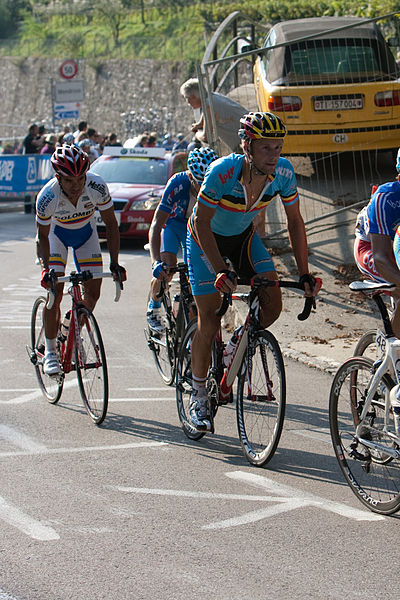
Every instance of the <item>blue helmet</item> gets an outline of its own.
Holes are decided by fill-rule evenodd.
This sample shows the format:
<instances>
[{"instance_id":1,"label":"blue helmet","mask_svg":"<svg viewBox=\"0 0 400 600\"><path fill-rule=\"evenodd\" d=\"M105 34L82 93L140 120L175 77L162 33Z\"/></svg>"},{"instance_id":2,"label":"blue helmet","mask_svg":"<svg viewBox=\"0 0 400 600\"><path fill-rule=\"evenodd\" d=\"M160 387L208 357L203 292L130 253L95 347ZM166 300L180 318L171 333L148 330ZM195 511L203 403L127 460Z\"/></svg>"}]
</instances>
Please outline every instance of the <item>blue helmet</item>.
<instances>
[{"instance_id":1,"label":"blue helmet","mask_svg":"<svg viewBox=\"0 0 400 600\"><path fill-rule=\"evenodd\" d=\"M218 156L212 148L208 147L203 147L199 148L195 148L189 152L187 162L187 166L190 172L197 183L202 183L207 169L212 162L218 158Z\"/></svg>"},{"instance_id":2,"label":"blue helmet","mask_svg":"<svg viewBox=\"0 0 400 600\"><path fill-rule=\"evenodd\" d=\"M399 147L397 154L396 168L399 174L400 172L400 149Z\"/></svg>"}]
</instances>

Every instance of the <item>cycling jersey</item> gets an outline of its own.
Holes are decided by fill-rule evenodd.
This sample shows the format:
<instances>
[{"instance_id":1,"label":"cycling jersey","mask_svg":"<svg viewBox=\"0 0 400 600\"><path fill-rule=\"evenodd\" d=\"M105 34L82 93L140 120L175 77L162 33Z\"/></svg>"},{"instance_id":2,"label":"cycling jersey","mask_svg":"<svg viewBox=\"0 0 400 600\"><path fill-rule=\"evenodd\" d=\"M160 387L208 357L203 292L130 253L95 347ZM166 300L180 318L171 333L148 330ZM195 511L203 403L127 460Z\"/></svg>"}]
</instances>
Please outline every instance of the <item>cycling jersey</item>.
<instances>
[{"instance_id":1,"label":"cycling jersey","mask_svg":"<svg viewBox=\"0 0 400 600\"><path fill-rule=\"evenodd\" d=\"M167 227L170 220L174 219L178 221L186 223L188 216L188 210L190 203L190 197L191 183L188 175L185 171L177 173L170 178L164 190L158 209L166 212L170 215L166 225Z\"/></svg>"},{"instance_id":2,"label":"cycling jersey","mask_svg":"<svg viewBox=\"0 0 400 600\"><path fill-rule=\"evenodd\" d=\"M87 173L84 189L75 207L63 192L57 178L54 178L47 183L38 194L36 205L36 221L41 225L50 225L49 240L49 268L53 268L58 273L64 273L68 255L68 247L72 248L75 265L78 271L87 270L98 272L102 272L102 257L94 217L95 207L101 211L112 207L113 203L106 184L101 177L92 173Z\"/></svg>"},{"instance_id":3,"label":"cycling jersey","mask_svg":"<svg viewBox=\"0 0 400 600\"><path fill-rule=\"evenodd\" d=\"M265 185L257 201L248 210L246 206L246 192L242 182L242 168L244 155L232 154L214 161L207 170L205 177L198 196L198 202L216 210L211 222L211 228L214 233L225 236L237 235L243 232L252 222L256 215L264 209L273 200L275 196L279 195L284 206L294 205L299 199L296 179L293 167L287 159L280 157L274 174L268 175ZM193 235L193 227L190 221L189 226Z\"/></svg>"},{"instance_id":4,"label":"cycling jersey","mask_svg":"<svg viewBox=\"0 0 400 600\"><path fill-rule=\"evenodd\" d=\"M101 211L112 207L113 203L106 184L103 179L99 176L89 172L86 176L86 180L85 187L75 207L63 192L57 178L51 179L42 189L38 195L36 203L36 221L42 225L57 225L63 228L74 230L78 230L90 222L95 230L96 228L94 217L96 207Z\"/></svg>"},{"instance_id":5,"label":"cycling jersey","mask_svg":"<svg viewBox=\"0 0 400 600\"><path fill-rule=\"evenodd\" d=\"M396 181L383 184L376 191L372 196L370 202L360 212L357 217L356 228L355 234L357 238L366 241L370 241L370 233L377 234L387 235L393 240L395 235L395 231L400 223L400 182Z\"/></svg>"}]
</instances>

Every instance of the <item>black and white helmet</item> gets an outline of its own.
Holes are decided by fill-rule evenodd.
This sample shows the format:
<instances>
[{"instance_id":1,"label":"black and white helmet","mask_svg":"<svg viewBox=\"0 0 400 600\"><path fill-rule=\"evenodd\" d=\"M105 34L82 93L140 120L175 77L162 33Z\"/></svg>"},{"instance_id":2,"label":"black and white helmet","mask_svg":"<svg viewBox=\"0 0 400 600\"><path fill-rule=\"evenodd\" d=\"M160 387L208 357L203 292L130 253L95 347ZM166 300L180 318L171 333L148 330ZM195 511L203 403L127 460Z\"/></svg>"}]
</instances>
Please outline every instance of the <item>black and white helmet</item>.
<instances>
[{"instance_id":1,"label":"black and white helmet","mask_svg":"<svg viewBox=\"0 0 400 600\"><path fill-rule=\"evenodd\" d=\"M187 166L191 174L197 183L201 184L204 178L206 171L208 167L214 160L218 159L218 155L216 153L212 148L208 147L202 147L200 148L196 148L190 151L188 155Z\"/></svg>"}]
</instances>

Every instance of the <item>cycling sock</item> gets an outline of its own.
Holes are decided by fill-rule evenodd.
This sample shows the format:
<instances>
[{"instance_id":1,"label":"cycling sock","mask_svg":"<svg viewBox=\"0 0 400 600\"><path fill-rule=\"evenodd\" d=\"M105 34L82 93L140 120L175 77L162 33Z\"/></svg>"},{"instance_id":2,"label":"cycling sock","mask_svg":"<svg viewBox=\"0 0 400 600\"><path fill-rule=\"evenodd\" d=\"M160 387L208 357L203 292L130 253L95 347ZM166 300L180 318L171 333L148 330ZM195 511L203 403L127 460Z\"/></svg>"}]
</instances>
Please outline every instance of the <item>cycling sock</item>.
<instances>
[{"instance_id":1,"label":"cycling sock","mask_svg":"<svg viewBox=\"0 0 400 600\"><path fill-rule=\"evenodd\" d=\"M56 352L56 338L52 339L45 337L45 345L46 353L49 352Z\"/></svg>"},{"instance_id":2,"label":"cycling sock","mask_svg":"<svg viewBox=\"0 0 400 600\"><path fill-rule=\"evenodd\" d=\"M199 378L192 374L192 384L193 390L197 390L199 396L200 395L205 395L206 393L206 385L207 377L201 378Z\"/></svg>"},{"instance_id":3,"label":"cycling sock","mask_svg":"<svg viewBox=\"0 0 400 600\"><path fill-rule=\"evenodd\" d=\"M161 301L156 301L152 298L151 297L148 306L148 310L150 311L154 309L155 308L160 308L161 306Z\"/></svg>"}]
</instances>

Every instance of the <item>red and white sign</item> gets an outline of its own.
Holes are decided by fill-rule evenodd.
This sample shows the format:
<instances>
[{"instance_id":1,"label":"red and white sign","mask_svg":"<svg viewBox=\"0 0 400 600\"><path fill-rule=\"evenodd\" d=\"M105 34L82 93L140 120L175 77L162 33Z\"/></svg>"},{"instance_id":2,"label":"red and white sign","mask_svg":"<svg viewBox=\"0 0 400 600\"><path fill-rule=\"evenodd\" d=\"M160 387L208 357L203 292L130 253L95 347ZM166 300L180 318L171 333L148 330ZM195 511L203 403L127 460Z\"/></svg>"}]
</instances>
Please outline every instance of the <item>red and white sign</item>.
<instances>
[{"instance_id":1,"label":"red and white sign","mask_svg":"<svg viewBox=\"0 0 400 600\"><path fill-rule=\"evenodd\" d=\"M61 65L59 69L60 75L65 79L71 79L76 76L76 75L78 71L78 64L73 60L65 60Z\"/></svg>"}]
</instances>

